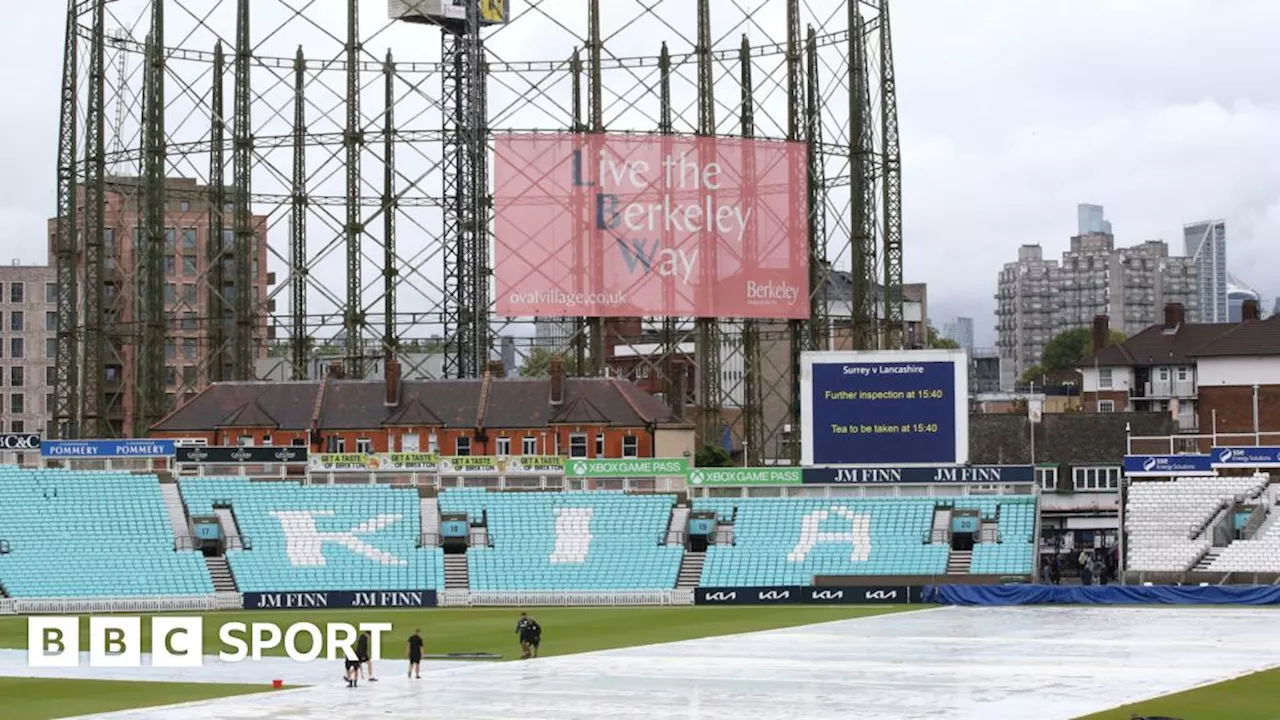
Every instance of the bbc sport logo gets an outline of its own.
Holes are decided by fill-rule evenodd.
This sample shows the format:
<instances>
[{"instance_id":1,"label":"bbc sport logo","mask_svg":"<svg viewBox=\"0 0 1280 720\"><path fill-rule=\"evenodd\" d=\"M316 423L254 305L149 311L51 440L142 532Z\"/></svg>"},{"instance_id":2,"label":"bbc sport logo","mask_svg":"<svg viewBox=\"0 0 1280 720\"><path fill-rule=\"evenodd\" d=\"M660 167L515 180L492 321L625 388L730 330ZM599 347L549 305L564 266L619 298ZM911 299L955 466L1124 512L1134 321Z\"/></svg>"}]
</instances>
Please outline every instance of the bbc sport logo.
<instances>
[{"instance_id":1,"label":"bbc sport logo","mask_svg":"<svg viewBox=\"0 0 1280 720\"><path fill-rule=\"evenodd\" d=\"M379 659L382 634L393 630L391 623L327 623L322 627L312 623L294 623L283 629L275 623L224 622L217 635L223 646L233 649L217 653L218 660L229 663L261 660L265 650L283 647L285 655L295 662L312 662L323 658L332 661L357 659L355 651L358 634L366 632L370 634L369 653L372 659ZM90 616L87 643L89 667L129 668L142 666L144 637L141 617ZM202 667L204 663L204 618L159 616L150 619L151 641L149 650L152 667L181 668ZM56 668L79 667L81 663L80 621L79 617L37 616L28 619L28 666L33 667ZM304 636L308 650L301 649Z\"/></svg>"}]
</instances>

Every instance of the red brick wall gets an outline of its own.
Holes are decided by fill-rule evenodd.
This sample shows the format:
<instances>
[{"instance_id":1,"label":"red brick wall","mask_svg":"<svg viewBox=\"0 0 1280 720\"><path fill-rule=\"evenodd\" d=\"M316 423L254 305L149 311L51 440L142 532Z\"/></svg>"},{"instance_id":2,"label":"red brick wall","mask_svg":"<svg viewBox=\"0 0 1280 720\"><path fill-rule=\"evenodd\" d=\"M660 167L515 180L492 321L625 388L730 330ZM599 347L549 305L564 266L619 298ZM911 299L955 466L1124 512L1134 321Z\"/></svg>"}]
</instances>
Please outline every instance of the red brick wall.
<instances>
[{"instance_id":1,"label":"red brick wall","mask_svg":"<svg viewBox=\"0 0 1280 720\"><path fill-rule=\"evenodd\" d=\"M1212 434L1216 412L1217 433L1253 433L1253 388L1247 386L1201 387L1198 392L1199 403L1198 408L1201 433ZM1280 443L1280 385L1260 386L1258 406L1259 428L1264 434L1262 440L1264 445ZM1223 444L1242 444L1243 439L1234 439Z\"/></svg>"},{"instance_id":2,"label":"red brick wall","mask_svg":"<svg viewBox=\"0 0 1280 720\"><path fill-rule=\"evenodd\" d=\"M1107 391L1089 392L1083 393L1084 412L1099 413L1097 401L1111 400L1114 404L1114 412L1125 412L1128 408L1128 395L1126 391Z\"/></svg>"}]
</instances>

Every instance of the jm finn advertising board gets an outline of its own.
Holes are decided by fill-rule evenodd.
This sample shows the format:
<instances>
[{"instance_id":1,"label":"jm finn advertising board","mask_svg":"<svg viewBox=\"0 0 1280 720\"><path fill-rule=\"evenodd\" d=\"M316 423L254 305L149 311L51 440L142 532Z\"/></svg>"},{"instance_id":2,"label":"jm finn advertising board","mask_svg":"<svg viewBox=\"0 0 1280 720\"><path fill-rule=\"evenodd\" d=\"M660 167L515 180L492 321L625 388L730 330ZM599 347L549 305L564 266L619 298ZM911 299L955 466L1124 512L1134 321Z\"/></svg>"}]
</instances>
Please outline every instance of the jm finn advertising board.
<instances>
[{"instance_id":1,"label":"jm finn advertising board","mask_svg":"<svg viewBox=\"0 0 1280 720\"><path fill-rule=\"evenodd\" d=\"M807 153L805 144L725 138L656 138L615 135L543 134L500 136L495 143L495 277L498 314L510 317L589 316L610 317L653 316L775 318L803 319L808 316L807 198L804 183Z\"/></svg>"},{"instance_id":2,"label":"jm finn advertising board","mask_svg":"<svg viewBox=\"0 0 1280 720\"><path fill-rule=\"evenodd\" d=\"M904 351L813 352L801 354L802 465L867 467L872 466L910 467L961 464L968 462L968 358L963 350L920 350Z\"/></svg>"}]
</instances>

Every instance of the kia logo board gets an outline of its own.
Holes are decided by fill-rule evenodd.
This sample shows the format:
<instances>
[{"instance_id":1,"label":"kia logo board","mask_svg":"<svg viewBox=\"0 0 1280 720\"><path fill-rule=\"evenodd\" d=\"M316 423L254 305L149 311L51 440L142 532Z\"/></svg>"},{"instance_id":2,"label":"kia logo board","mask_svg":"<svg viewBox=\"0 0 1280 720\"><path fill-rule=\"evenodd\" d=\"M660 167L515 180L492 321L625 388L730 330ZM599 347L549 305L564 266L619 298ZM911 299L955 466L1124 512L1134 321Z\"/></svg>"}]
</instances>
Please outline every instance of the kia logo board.
<instances>
[{"instance_id":1,"label":"kia logo board","mask_svg":"<svg viewBox=\"0 0 1280 720\"><path fill-rule=\"evenodd\" d=\"M39 450L41 446L41 436L38 434L31 434L18 433L14 434L0 434L0 449L17 451L32 450Z\"/></svg>"},{"instance_id":2,"label":"kia logo board","mask_svg":"<svg viewBox=\"0 0 1280 720\"><path fill-rule=\"evenodd\" d=\"M792 604L896 604L919 603L923 601L923 590L919 587L866 586L862 587L723 587L695 589L695 605L769 605Z\"/></svg>"},{"instance_id":3,"label":"kia logo board","mask_svg":"<svg viewBox=\"0 0 1280 720\"><path fill-rule=\"evenodd\" d=\"M797 587L733 587L729 588L695 588L695 604L704 605L763 605L794 604L802 600L802 589Z\"/></svg>"}]
</instances>

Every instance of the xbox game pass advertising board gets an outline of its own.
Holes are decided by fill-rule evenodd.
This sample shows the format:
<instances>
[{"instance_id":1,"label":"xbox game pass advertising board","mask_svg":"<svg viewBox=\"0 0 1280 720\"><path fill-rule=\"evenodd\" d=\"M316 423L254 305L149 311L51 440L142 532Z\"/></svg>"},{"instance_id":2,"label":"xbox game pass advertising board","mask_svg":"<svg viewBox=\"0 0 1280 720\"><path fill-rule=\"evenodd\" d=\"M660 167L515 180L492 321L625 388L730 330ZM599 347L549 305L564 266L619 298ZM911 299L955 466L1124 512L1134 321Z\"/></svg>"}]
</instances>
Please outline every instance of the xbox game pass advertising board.
<instances>
[{"instance_id":1,"label":"xbox game pass advertising board","mask_svg":"<svg viewBox=\"0 0 1280 720\"><path fill-rule=\"evenodd\" d=\"M813 352L801 354L801 375L802 463L807 466L931 466L964 464L968 462L968 360L964 350Z\"/></svg>"}]
</instances>

